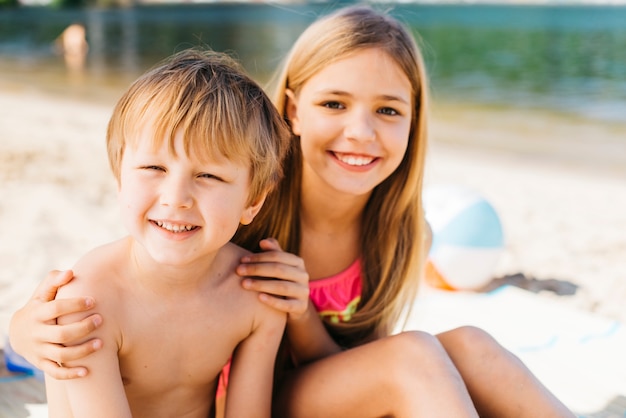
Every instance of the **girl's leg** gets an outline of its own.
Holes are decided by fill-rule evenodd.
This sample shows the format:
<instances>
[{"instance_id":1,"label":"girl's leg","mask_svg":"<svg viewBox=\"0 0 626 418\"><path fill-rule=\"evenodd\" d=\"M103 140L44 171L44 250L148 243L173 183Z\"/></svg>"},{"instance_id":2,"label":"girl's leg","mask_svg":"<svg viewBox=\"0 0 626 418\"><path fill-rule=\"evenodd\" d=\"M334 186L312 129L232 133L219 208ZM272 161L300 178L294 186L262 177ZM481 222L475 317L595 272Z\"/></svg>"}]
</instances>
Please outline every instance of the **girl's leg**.
<instances>
[{"instance_id":1,"label":"girl's leg","mask_svg":"<svg viewBox=\"0 0 626 418\"><path fill-rule=\"evenodd\" d=\"M408 332L381 339L337 354L296 369L278 384L278 391L274 404L275 416L293 418L318 417L331 418L417 417L478 417L459 374L436 338L428 334L419 332Z\"/></svg>"},{"instance_id":2,"label":"girl's leg","mask_svg":"<svg viewBox=\"0 0 626 418\"><path fill-rule=\"evenodd\" d=\"M473 327L462 327L441 334L437 336L460 373L481 417L527 417L531 418L542 417L575 417L572 413L544 386L518 358L499 344L496 340L483 330Z\"/></svg>"}]
</instances>

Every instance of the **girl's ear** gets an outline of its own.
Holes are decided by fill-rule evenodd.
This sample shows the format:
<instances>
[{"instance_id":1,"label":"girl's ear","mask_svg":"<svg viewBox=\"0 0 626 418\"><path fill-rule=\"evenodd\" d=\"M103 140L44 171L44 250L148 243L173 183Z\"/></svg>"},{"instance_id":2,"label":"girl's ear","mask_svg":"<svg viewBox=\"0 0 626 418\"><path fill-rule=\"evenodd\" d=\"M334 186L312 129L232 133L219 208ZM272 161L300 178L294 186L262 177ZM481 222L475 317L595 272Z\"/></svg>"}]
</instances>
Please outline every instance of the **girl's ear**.
<instances>
[{"instance_id":1,"label":"girl's ear","mask_svg":"<svg viewBox=\"0 0 626 418\"><path fill-rule=\"evenodd\" d=\"M267 196L267 192L265 192L254 202L249 206L245 208L241 216L240 220L240 224L247 225L251 223L262 207Z\"/></svg>"},{"instance_id":2,"label":"girl's ear","mask_svg":"<svg viewBox=\"0 0 626 418\"><path fill-rule=\"evenodd\" d=\"M285 94L287 98L286 103L286 112L288 120L290 121L291 129L294 135L299 136L300 134L299 119L297 115L297 100L295 95L293 91L289 89L286 89Z\"/></svg>"}]
</instances>

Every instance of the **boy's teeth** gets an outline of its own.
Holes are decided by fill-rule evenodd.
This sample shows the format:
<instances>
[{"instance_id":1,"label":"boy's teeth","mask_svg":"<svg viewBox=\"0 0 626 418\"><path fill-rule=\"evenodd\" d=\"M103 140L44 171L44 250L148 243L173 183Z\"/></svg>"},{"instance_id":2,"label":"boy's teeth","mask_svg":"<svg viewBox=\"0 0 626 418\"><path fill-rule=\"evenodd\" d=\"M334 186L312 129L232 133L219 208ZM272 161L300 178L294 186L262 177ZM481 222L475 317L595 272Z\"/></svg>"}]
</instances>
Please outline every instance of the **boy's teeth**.
<instances>
[{"instance_id":1,"label":"boy's teeth","mask_svg":"<svg viewBox=\"0 0 626 418\"><path fill-rule=\"evenodd\" d=\"M175 224L165 223L161 221L156 221L156 224L160 227L172 232L178 232L189 231L195 228L193 225L181 225Z\"/></svg>"},{"instance_id":2,"label":"boy's teeth","mask_svg":"<svg viewBox=\"0 0 626 418\"><path fill-rule=\"evenodd\" d=\"M358 156L354 156L337 154L337 158L341 161L349 165L356 166L361 166L366 165L371 163L374 159L373 157Z\"/></svg>"}]
</instances>

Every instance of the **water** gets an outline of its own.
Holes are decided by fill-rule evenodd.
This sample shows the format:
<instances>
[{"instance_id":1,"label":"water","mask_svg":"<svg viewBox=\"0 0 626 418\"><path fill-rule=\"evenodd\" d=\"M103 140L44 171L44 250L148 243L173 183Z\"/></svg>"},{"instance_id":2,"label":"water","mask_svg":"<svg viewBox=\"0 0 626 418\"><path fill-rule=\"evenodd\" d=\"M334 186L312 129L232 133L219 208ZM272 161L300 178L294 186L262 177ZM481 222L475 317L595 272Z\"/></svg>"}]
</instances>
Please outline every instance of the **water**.
<instances>
[{"instance_id":1,"label":"water","mask_svg":"<svg viewBox=\"0 0 626 418\"><path fill-rule=\"evenodd\" d=\"M626 121L626 6L544 6L395 4L383 6L409 25L420 40L431 79L431 86L435 100L492 105L543 108L606 120ZM44 8L0 10L0 77L44 90L82 97L115 100L127 85L146 69L173 52L185 47L203 45L217 50L234 52L256 79L265 83L300 32L318 16L337 6L316 4L282 6L265 4L144 6L131 9L61 11ZM87 28L90 47L84 71L80 74L68 74L61 56L55 53L53 41L68 24L81 21Z\"/></svg>"}]
</instances>

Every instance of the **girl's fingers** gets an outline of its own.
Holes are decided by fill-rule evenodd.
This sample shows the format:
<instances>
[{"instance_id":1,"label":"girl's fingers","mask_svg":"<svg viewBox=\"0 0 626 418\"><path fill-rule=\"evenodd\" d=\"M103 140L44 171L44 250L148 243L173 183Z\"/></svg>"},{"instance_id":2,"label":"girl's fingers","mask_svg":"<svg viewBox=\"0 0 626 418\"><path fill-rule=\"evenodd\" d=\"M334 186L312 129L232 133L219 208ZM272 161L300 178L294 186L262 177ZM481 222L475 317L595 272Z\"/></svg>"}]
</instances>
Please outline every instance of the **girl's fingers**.
<instances>
[{"instance_id":1,"label":"girl's fingers","mask_svg":"<svg viewBox=\"0 0 626 418\"><path fill-rule=\"evenodd\" d=\"M102 317L98 314L93 314L77 322L63 325L55 325L47 326L40 337L45 341L51 342L55 344L66 345L73 344L77 341L83 340L89 337L89 335L102 324ZM62 361L66 361L72 358L61 359L49 357L53 359ZM75 347L64 347L70 349Z\"/></svg>"},{"instance_id":2,"label":"girl's fingers","mask_svg":"<svg viewBox=\"0 0 626 418\"><path fill-rule=\"evenodd\" d=\"M36 299L44 302L54 300L56 296L58 289L65 284L69 283L73 277L73 273L71 270L61 271L55 270L48 273L44 280L38 285L33 295L32 299Z\"/></svg>"},{"instance_id":3,"label":"girl's fingers","mask_svg":"<svg viewBox=\"0 0 626 418\"><path fill-rule=\"evenodd\" d=\"M302 269L304 269L304 263L301 258L293 254L280 251L267 251L248 255L241 259L243 265L266 264L282 264Z\"/></svg>"},{"instance_id":4,"label":"girl's fingers","mask_svg":"<svg viewBox=\"0 0 626 418\"><path fill-rule=\"evenodd\" d=\"M88 372L87 368L81 367L74 367L70 368L64 367L55 362L48 360L44 360L38 367L46 374L57 380L66 380L86 376Z\"/></svg>"},{"instance_id":5,"label":"girl's fingers","mask_svg":"<svg viewBox=\"0 0 626 418\"><path fill-rule=\"evenodd\" d=\"M260 293L259 298L261 302L275 309L286 313L293 317L295 315L300 315L306 312L307 308L307 302L300 299L286 299L274 296L274 295L264 293Z\"/></svg>"},{"instance_id":6,"label":"girl's fingers","mask_svg":"<svg viewBox=\"0 0 626 418\"><path fill-rule=\"evenodd\" d=\"M243 277L257 277L273 279L279 279L302 284L308 286L308 282L309 278L308 274L305 270L295 267L278 263L262 263L258 264L243 264L237 267L237 273Z\"/></svg>"},{"instance_id":7,"label":"girl's fingers","mask_svg":"<svg viewBox=\"0 0 626 418\"><path fill-rule=\"evenodd\" d=\"M79 298L72 298L55 300L44 303L39 307L36 316L39 320L44 321L56 320L58 318L64 315L86 311L90 310L94 307L95 303L94 299L91 297L81 297Z\"/></svg>"},{"instance_id":8,"label":"girl's fingers","mask_svg":"<svg viewBox=\"0 0 626 418\"><path fill-rule=\"evenodd\" d=\"M102 340L95 338L74 346L65 346L54 344L48 344L45 351L46 353L44 361L49 361L57 364L57 367L63 367L58 364L64 365L63 364L74 361L79 361L102 348Z\"/></svg>"},{"instance_id":9,"label":"girl's fingers","mask_svg":"<svg viewBox=\"0 0 626 418\"><path fill-rule=\"evenodd\" d=\"M307 300L309 295L309 290L308 286L297 283L284 280L271 280L265 279L245 278L242 284L245 289L257 291L257 292L272 295L284 299L290 299Z\"/></svg>"},{"instance_id":10,"label":"girl's fingers","mask_svg":"<svg viewBox=\"0 0 626 418\"><path fill-rule=\"evenodd\" d=\"M242 258L242 263L280 263L304 269L304 263L301 257L281 250L277 243L272 243L269 238L265 240L261 241L261 243L269 243L265 245L260 246L264 251L256 253L252 253L247 255Z\"/></svg>"},{"instance_id":11,"label":"girl's fingers","mask_svg":"<svg viewBox=\"0 0 626 418\"><path fill-rule=\"evenodd\" d=\"M261 240L259 244L260 248L265 251L282 251L282 250L277 240L273 238L267 238L262 240Z\"/></svg>"},{"instance_id":12,"label":"girl's fingers","mask_svg":"<svg viewBox=\"0 0 626 418\"><path fill-rule=\"evenodd\" d=\"M241 263L237 269L237 273L244 278L241 285L246 289L259 292L259 299L264 303L277 310L287 313L292 318L297 317L307 311L309 295L309 277L301 257L283 251L277 241L272 238L261 240L260 245L262 252L248 255L242 258Z\"/></svg>"}]
</instances>

